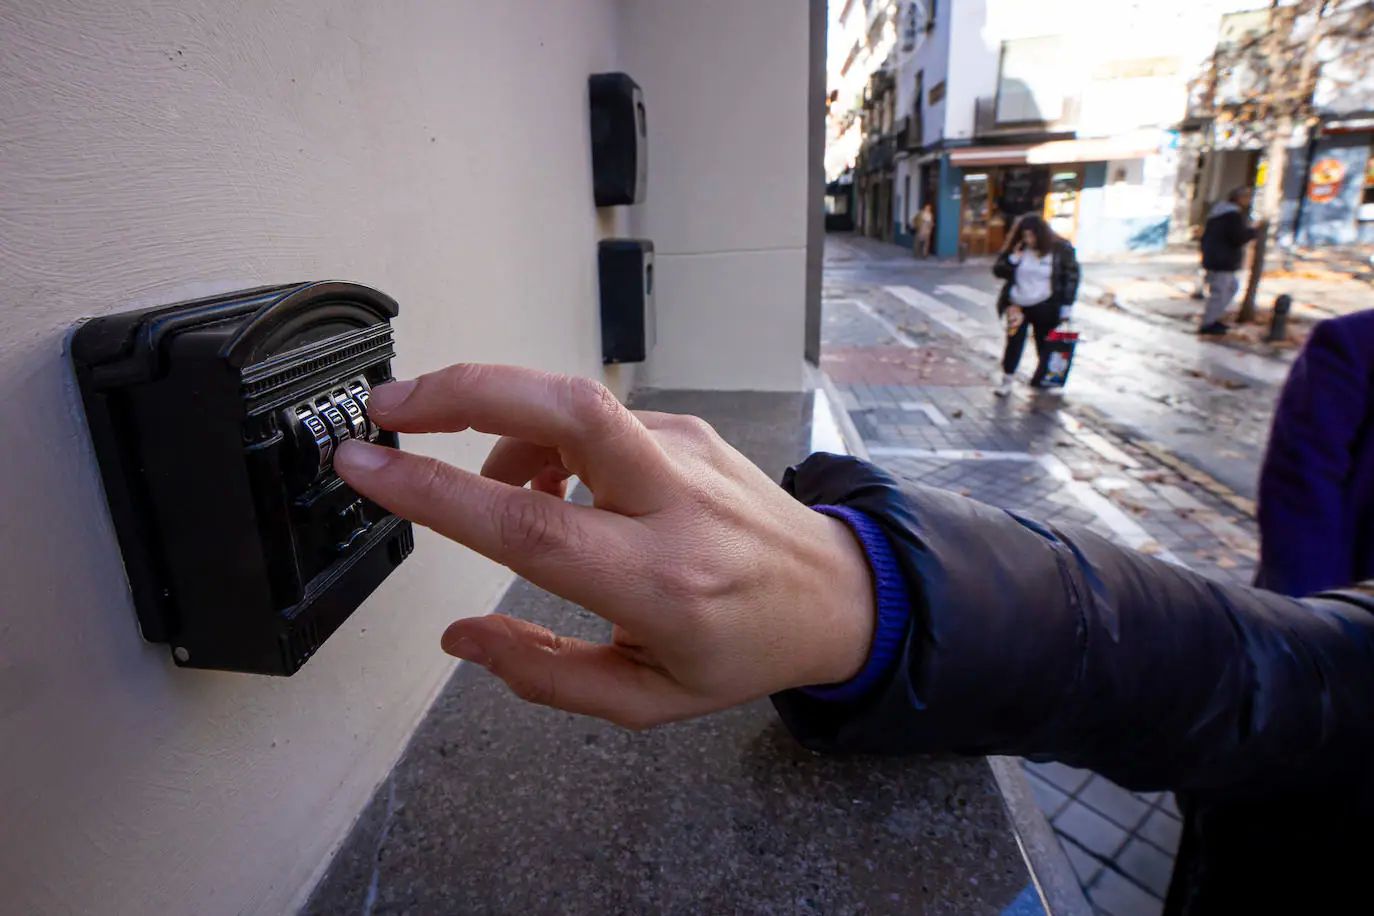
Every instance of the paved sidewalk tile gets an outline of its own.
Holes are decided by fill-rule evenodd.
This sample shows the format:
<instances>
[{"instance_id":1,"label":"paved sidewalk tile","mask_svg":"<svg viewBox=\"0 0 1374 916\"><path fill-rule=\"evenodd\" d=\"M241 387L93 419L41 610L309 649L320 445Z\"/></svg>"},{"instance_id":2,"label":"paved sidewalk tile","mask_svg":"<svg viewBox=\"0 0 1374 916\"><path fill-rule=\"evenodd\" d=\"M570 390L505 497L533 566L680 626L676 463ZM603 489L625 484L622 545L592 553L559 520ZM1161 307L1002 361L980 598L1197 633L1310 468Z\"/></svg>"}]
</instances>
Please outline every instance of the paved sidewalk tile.
<instances>
[{"instance_id":1,"label":"paved sidewalk tile","mask_svg":"<svg viewBox=\"0 0 1374 916\"><path fill-rule=\"evenodd\" d=\"M1114 861L1119 869L1162 898L1167 892L1173 865L1172 857L1161 851L1152 844L1139 839L1133 839Z\"/></svg>"},{"instance_id":2,"label":"paved sidewalk tile","mask_svg":"<svg viewBox=\"0 0 1374 916\"><path fill-rule=\"evenodd\" d=\"M1027 761L1024 766L1027 770L1068 794L1073 795L1086 785L1093 776L1091 772L1070 767L1057 762L1037 763Z\"/></svg>"},{"instance_id":3,"label":"paved sidewalk tile","mask_svg":"<svg viewBox=\"0 0 1374 916\"><path fill-rule=\"evenodd\" d=\"M1075 872L1082 887L1087 888L1101 871L1103 867L1101 858L1087 851L1071 840L1061 840L1061 845Z\"/></svg>"},{"instance_id":4,"label":"paved sidewalk tile","mask_svg":"<svg viewBox=\"0 0 1374 916\"><path fill-rule=\"evenodd\" d=\"M1162 849L1170 851L1176 851L1183 831L1181 821L1160 810L1155 810L1140 828L1140 835L1144 837Z\"/></svg>"},{"instance_id":5,"label":"paved sidewalk tile","mask_svg":"<svg viewBox=\"0 0 1374 916\"><path fill-rule=\"evenodd\" d=\"M1150 807L1127 790L1100 776L1094 776L1089 782L1077 795L1077 799L1125 829L1132 830L1142 822L1150 811Z\"/></svg>"},{"instance_id":6,"label":"paved sidewalk tile","mask_svg":"<svg viewBox=\"0 0 1374 916\"><path fill-rule=\"evenodd\" d=\"M1125 830L1079 802L1071 802L1052 822L1055 829L1076 841L1087 850L1110 859L1125 846L1128 836Z\"/></svg>"},{"instance_id":7,"label":"paved sidewalk tile","mask_svg":"<svg viewBox=\"0 0 1374 916\"><path fill-rule=\"evenodd\" d=\"M1088 891L1089 898L1094 905L1112 916L1158 916L1162 911L1162 901L1119 874L1104 868Z\"/></svg>"},{"instance_id":8,"label":"paved sidewalk tile","mask_svg":"<svg viewBox=\"0 0 1374 916\"><path fill-rule=\"evenodd\" d=\"M1026 770L1027 783L1030 787L1040 809L1048 818L1052 818L1061 811L1070 799L1069 795L1049 783L1032 771Z\"/></svg>"}]
</instances>

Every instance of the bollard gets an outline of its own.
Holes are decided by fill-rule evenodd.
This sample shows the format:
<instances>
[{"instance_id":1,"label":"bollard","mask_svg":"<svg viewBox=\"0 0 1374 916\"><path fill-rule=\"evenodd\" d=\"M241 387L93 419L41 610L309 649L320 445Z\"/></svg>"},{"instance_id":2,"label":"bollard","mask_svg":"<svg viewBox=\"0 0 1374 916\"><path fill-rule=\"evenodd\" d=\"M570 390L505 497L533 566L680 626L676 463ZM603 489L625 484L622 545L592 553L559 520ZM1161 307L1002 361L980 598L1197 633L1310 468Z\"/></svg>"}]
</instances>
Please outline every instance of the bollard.
<instances>
[{"instance_id":1,"label":"bollard","mask_svg":"<svg viewBox=\"0 0 1374 916\"><path fill-rule=\"evenodd\" d=\"M1270 343L1286 340L1286 323L1293 299L1287 294L1283 294L1276 297L1271 318L1271 323L1267 338Z\"/></svg>"}]
</instances>

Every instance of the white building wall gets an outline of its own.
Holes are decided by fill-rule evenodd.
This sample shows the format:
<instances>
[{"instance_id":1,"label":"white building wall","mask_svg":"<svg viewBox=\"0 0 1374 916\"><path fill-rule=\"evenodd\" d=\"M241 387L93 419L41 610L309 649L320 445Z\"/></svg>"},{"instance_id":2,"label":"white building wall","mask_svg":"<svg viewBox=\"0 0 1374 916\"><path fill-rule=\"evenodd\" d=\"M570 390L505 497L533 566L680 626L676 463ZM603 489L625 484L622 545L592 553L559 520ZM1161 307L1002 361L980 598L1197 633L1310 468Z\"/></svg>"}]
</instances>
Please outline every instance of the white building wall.
<instances>
[{"instance_id":1,"label":"white building wall","mask_svg":"<svg viewBox=\"0 0 1374 916\"><path fill-rule=\"evenodd\" d=\"M889 59L896 41L901 4L896 0L852 1L832 0L828 4L827 58L827 92L836 92L835 102L831 103L825 155L825 171L828 179L833 179L853 167L869 125L856 117L843 131L837 126L841 115L861 108L864 91L870 77L876 69ZM736 10L745 9L744 5L736 4Z\"/></svg>"},{"instance_id":2,"label":"white building wall","mask_svg":"<svg viewBox=\"0 0 1374 916\"><path fill-rule=\"evenodd\" d=\"M949 53L951 94L947 130L950 138L972 138L974 125L974 98L995 96L1002 42L1051 35L1066 36L1065 52L1058 64L1065 75L1064 83L1078 89L1082 106L1076 134L1083 137L1106 136L1145 126L1175 125L1184 115L1189 81L1201 73L1216 46L1222 14L1256 7L1252 0L1044 0L1036 4L1017 0L954 0L954 21Z\"/></svg>"},{"instance_id":3,"label":"white building wall","mask_svg":"<svg viewBox=\"0 0 1374 916\"><path fill-rule=\"evenodd\" d=\"M950 141L970 141L974 135L975 99L994 94L996 90L1001 38L989 29L989 0L952 0L952 13L947 50L948 66L942 123L943 138Z\"/></svg>"},{"instance_id":4,"label":"white building wall","mask_svg":"<svg viewBox=\"0 0 1374 916\"><path fill-rule=\"evenodd\" d=\"M638 0L623 6L626 68L645 90L652 136L647 199L630 217L636 233L655 240L659 344L646 367L646 383L659 387L773 390L799 390L803 385L802 341L805 291L808 89L808 8L791 0L752 0L746 5L727 0Z\"/></svg>"},{"instance_id":5,"label":"white building wall","mask_svg":"<svg viewBox=\"0 0 1374 916\"><path fill-rule=\"evenodd\" d=\"M65 0L13 0L0 9L0 275L5 278L0 360L4 525L0 527L0 812L0 909L17 913L289 913L303 900L332 850L394 760L452 666L436 642L452 617L488 611L510 579L507 572L424 531L415 552L292 679L174 669L164 647L141 643L62 341L77 318L280 281L340 277L376 286L399 299L397 373L407 376L460 360L505 361L601 377L595 243L630 228L625 213L597 213L591 201L586 75L627 66L647 89L651 198L641 225L661 243L660 342L652 377L670 383L784 387L800 378L805 177L806 4L764 3L722 28L726 5L695 14L700 4L515 1L483 4L146 0L91 4ZM475 470L491 441L470 435L406 438L405 446ZM603 376L624 394L635 373L621 370ZM715 22L707 31L681 9Z\"/></svg>"}]
</instances>

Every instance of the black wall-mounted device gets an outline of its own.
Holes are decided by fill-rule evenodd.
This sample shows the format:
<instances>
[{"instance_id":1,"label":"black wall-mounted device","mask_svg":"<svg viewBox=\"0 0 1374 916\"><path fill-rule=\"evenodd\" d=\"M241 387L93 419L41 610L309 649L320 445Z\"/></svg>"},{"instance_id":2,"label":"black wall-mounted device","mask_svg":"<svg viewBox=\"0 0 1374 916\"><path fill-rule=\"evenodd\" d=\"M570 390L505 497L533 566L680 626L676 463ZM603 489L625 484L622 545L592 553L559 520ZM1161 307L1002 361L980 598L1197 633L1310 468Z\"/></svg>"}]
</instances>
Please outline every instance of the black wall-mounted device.
<instances>
[{"instance_id":1,"label":"black wall-mounted device","mask_svg":"<svg viewBox=\"0 0 1374 916\"><path fill-rule=\"evenodd\" d=\"M615 72L591 75L589 83L594 198L597 207L635 204L644 201L647 163L647 130L645 106L641 89L627 74Z\"/></svg>"},{"instance_id":2,"label":"black wall-mounted device","mask_svg":"<svg viewBox=\"0 0 1374 916\"><path fill-rule=\"evenodd\" d=\"M603 357L603 364L643 362L655 344L656 322L654 306L654 247L652 241L636 239L602 240L598 245L598 265L600 292Z\"/></svg>"},{"instance_id":3,"label":"black wall-mounted device","mask_svg":"<svg viewBox=\"0 0 1374 916\"><path fill-rule=\"evenodd\" d=\"M177 665L281 675L293 674L414 547L411 525L357 495L332 471L332 456L339 443L355 437L395 448L397 437L373 424L366 411L372 386L389 379L395 300L358 284L332 281L262 288L90 320L79 326L71 338L71 353L142 632L148 641L169 643Z\"/></svg>"}]
</instances>

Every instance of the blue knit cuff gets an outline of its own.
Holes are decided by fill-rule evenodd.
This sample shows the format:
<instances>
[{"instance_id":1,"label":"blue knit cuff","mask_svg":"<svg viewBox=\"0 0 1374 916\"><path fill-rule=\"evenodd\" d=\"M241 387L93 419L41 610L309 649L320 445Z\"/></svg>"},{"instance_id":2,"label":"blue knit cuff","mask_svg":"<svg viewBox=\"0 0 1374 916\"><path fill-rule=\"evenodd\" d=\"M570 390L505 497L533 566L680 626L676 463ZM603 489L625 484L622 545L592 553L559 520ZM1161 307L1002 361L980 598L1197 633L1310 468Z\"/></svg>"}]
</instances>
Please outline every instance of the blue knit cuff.
<instances>
[{"instance_id":1,"label":"blue knit cuff","mask_svg":"<svg viewBox=\"0 0 1374 916\"><path fill-rule=\"evenodd\" d=\"M883 679L899 658L910 618L910 608L907 584L897 564L892 546L885 532L867 514L842 506L823 505L811 507L816 511L841 520L849 526L863 547L873 576L877 617L872 645L866 664L854 677L843 683L805 687L801 692L815 699L833 702L851 702L862 698Z\"/></svg>"}]
</instances>

